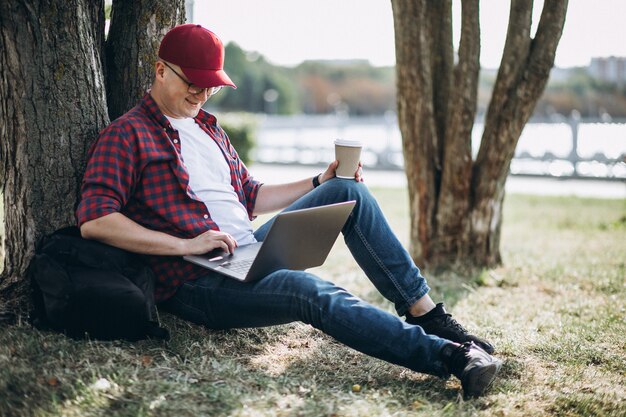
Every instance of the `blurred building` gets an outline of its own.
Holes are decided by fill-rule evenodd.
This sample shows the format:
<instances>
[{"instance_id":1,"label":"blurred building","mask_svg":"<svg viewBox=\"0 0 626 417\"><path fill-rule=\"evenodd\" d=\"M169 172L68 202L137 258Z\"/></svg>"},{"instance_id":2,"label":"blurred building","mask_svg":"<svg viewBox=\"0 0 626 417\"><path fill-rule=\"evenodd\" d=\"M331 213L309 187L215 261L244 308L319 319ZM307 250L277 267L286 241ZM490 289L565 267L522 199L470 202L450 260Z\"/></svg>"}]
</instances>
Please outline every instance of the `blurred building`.
<instances>
[{"instance_id":1,"label":"blurred building","mask_svg":"<svg viewBox=\"0 0 626 417\"><path fill-rule=\"evenodd\" d=\"M605 58L592 58L591 62L588 69L589 74L593 77L603 81L616 83L623 85L626 81L626 57L607 57Z\"/></svg>"}]
</instances>

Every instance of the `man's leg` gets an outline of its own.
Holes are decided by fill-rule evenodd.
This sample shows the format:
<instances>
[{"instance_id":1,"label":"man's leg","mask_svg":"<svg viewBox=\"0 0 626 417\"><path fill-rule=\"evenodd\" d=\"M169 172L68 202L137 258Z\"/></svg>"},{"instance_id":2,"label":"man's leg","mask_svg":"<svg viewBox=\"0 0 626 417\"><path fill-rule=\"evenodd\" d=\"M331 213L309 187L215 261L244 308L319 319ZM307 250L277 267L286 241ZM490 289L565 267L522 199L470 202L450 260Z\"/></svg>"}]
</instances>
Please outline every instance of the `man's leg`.
<instances>
[{"instance_id":1,"label":"man's leg","mask_svg":"<svg viewBox=\"0 0 626 417\"><path fill-rule=\"evenodd\" d=\"M450 375L440 356L442 348L451 342L436 336L425 334L421 327L407 324L398 317L368 304L344 290L307 272L299 271L279 270L256 282L244 283L213 273L194 281L186 282L170 300L162 304L164 308L184 319L216 329L259 327L299 321L309 324L348 346L368 355L420 372L444 377Z\"/></svg>"},{"instance_id":2,"label":"man's leg","mask_svg":"<svg viewBox=\"0 0 626 417\"><path fill-rule=\"evenodd\" d=\"M406 315L409 323L420 325L429 333L438 335L459 343L473 341L490 353L494 350L489 342L470 334L449 315L445 311L442 304L435 305L428 295L429 288L420 271L391 229L377 203L365 185L351 180L334 179L324 183L289 206L286 211L328 204L350 200L358 200L342 231L346 243L356 261L383 296L393 302L399 315ZM263 240L271 221L254 232L258 240Z\"/></svg>"},{"instance_id":3,"label":"man's leg","mask_svg":"<svg viewBox=\"0 0 626 417\"><path fill-rule=\"evenodd\" d=\"M406 314L410 307L427 294L430 289L420 272L389 226L381 210L365 185L352 180L334 179L328 181L296 201L284 211L288 211L352 200L358 201L342 230L346 244L356 261L383 296L393 302L399 315ZM259 242L263 240L273 220L271 220L255 231L255 236Z\"/></svg>"},{"instance_id":4,"label":"man's leg","mask_svg":"<svg viewBox=\"0 0 626 417\"><path fill-rule=\"evenodd\" d=\"M212 273L197 280L185 283L172 298L162 304L164 308L182 318L216 329L266 326L298 321L310 324L348 346L368 355L420 372L445 377L451 373L460 378L465 396L479 396L486 390L495 378L502 363L472 344L459 345L438 337L425 334L421 327L408 324L398 318L359 299L333 284L302 271L279 270L256 282L244 283Z\"/></svg>"}]
</instances>

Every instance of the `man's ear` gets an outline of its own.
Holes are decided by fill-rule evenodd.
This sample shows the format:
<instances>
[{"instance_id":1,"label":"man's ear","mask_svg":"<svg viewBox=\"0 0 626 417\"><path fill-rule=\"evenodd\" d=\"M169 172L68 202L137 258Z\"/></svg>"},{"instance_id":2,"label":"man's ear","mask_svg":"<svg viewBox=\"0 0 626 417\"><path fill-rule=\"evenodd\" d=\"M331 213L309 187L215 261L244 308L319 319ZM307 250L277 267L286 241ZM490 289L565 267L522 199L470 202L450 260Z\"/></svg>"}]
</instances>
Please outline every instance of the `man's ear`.
<instances>
[{"instance_id":1,"label":"man's ear","mask_svg":"<svg viewBox=\"0 0 626 417\"><path fill-rule=\"evenodd\" d=\"M155 64L155 78L160 80L164 80L163 79L165 72L165 65L162 61L158 60L157 60Z\"/></svg>"}]
</instances>

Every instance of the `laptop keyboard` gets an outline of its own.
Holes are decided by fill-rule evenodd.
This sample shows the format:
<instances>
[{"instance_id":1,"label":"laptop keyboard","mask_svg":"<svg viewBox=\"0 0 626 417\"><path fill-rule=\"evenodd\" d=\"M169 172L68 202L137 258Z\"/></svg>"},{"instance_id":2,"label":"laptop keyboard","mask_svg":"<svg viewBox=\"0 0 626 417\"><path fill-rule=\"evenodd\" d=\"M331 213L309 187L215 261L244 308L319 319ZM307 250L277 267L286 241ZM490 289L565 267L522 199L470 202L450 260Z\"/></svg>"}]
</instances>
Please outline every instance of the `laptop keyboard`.
<instances>
[{"instance_id":1,"label":"laptop keyboard","mask_svg":"<svg viewBox=\"0 0 626 417\"><path fill-rule=\"evenodd\" d=\"M244 260L230 262L226 262L220 265L222 266L222 267L238 273L246 273L250 268L254 260L255 259L248 259Z\"/></svg>"}]
</instances>

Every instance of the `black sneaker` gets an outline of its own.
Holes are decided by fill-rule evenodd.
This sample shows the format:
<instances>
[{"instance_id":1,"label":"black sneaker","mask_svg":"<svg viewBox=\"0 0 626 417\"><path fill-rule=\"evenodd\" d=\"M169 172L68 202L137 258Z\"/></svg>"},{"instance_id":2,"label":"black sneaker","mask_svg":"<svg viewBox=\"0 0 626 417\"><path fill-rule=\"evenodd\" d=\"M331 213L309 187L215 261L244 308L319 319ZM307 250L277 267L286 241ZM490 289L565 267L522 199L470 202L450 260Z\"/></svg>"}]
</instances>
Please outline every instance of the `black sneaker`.
<instances>
[{"instance_id":1,"label":"black sneaker","mask_svg":"<svg viewBox=\"0 0 626 417\"><path fill-rule=\"evenodd\" d=\"M409 314L406 315L406 321L407 323L421 326L426 333L438 336L460 344L467 342L473 342L484 350L490 354L494 354L494 348L492 344L481 338L471 334L453 318L450 314L446 312L442 303L438 303L435 308L423 316L418 317L414 317Z\"/></svg>"},{"instance_id":2,"label":"black sneaker","mask_svg":"<svg viewBox=\"0 0 626 417\"><path fill-rule=\"evenodd\" d=\"M472 342L467 342L461 345L452 343L444 345L441 354L442 359L448 368L449 372L456 376L461 382L463 391L466 398L479 396L487 390L495 378L503 362L493 357Z\"/></svg>"}]
</instances>

